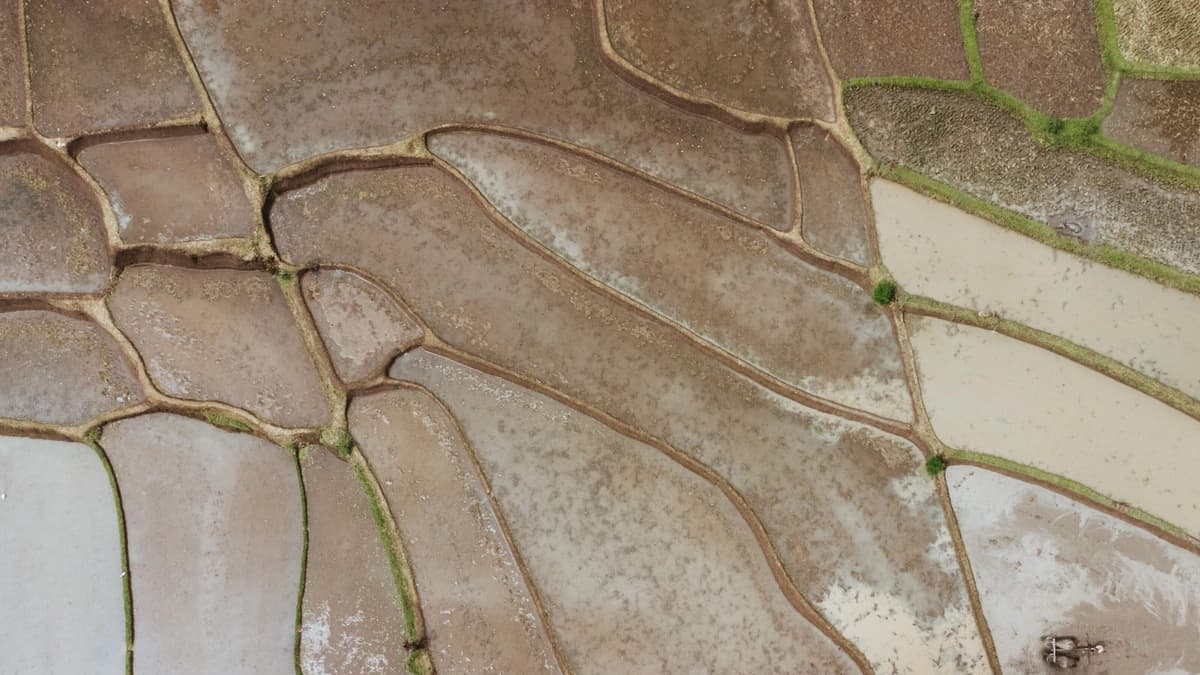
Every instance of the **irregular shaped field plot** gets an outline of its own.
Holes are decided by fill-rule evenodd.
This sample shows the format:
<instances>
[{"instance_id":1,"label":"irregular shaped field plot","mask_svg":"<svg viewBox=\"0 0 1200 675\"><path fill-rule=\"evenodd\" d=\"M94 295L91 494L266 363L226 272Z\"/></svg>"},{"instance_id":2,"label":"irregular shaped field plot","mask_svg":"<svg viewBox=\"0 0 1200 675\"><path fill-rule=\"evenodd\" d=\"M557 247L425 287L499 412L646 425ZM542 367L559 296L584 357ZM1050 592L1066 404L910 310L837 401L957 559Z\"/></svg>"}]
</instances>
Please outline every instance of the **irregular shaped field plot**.
<instances>
[{"instance_id":1,"label":"irregular shaped field plot","mask_svg":"<svg viewBox=\"0 0 1200 675\"><path fill-rule=\"evenodd\" d=\"M405 634L404 611L383 543L372 516L370 500L352 465L337 458L331 449L309 445L300 451L307 512L308 544L300 636L300 666L306 674L402 672L406 656L403 644Z\"/></svg>"},{"instance_id":2,"label":"irregular shaped field plot","mask_svg":"<svg viewBox=\"0 0 1200 675\"><path fill-rule=\"evenodd\" d=\"M802 235L805 241L818 250L866 266L872 261L868 232L871 222L864 196L864 188L857 163L850 154L828 131L813 125L798 125L791 130L790 136L795 152L800 183Z\"/></svg>"},{"instance_id":3,"label":"irregular shaped field plot","mask_svg":"<svg viewBox=\"0 0 1200 675\"><path fill-rule=\"evenodd\" d=\"M969 74L959 25L959 11L954 2L943 0L814 0L817 22L835 72L842 78L895 75L932 77L944 79L967 79Z\"/></svg>"},{"instance_id":4,"label":"irregular shaped field plot","mask_svg":"<svg viewBox=\"0 0 1200 675\"><path fill-rule=\"evenodd\" d=\"M193 400L216 400L246 409L266 420L287 427L321 427L330 416L318 375L275 279L267 273L224 270L194 270L155 265L135 265L124 270L109 302L117 326L126 334L143 355L149 375L165 393Z\"/></svg>"},{"instance_id":5,"label":"irregular shaped field plot","mask_svg":"<svg viewBox=\"0 0 1200 675\"><path fill-rule=\"evenodd\" d=\"M479 458L545 605L574 673L659 672L850 673L858 670L851 660L787 603L746 523L719 489L650 447L620 435L556 401L421 350L402 357L393 375L421 383L441 397L456 415ZM710 648L734 633L742 637L717 649Z\"/></svg>"},{"instance_id":6,"label":"irregular shaped field plot","mask_svg":"<svg viewBox=\"0 0 1200 675\"><path fill-rule=\"evenodd\" d=\"M209 3L186 0L176 7L181 30L236 146L254 169L267 172L310 156L339 149L389 143L444 124L477 123L519 127L583 145L785 230L791 205L786 153L779 139L741 133L728 125L680 110L625 82L602 61L595 41L592 2L504 0L448 6L432 1L402 5L386 0L340 2L332 12L327 2L313 0L268 6L257 4L223 5L218 12ZM323 39L309 39L316 29Z\"/></svg>"},{"instance_id":7,"label":"irregular shaped field plot","mask_svg":"<svg viewBox=\"0 0 1200 675\"><path fill-rule=\"evenodd\" d=\"M552 648L523 575L507 543L468 448L457 427L438 402L422 391L408 389L378 393L354 399L349 408L349 428L370 462L402 534L425 616L429 654L438 673L476 673L482 667L513 673L559 672Z\"/></svg>"},{"instance_id":8,"label":"irregular shaped field plot","mask_svg":"<svg viewBox=\"0 0 1200 675\"><path fill-rule=\"evenodd\" d=\"M985 665L931 483L922 477L918 452L911 445L867 427L807 409L746 379L660 321L636 313L516 242L483 215L464 188L435 168L415 167L343 174L280 197L272 214L277 242L286 258L299 263L342 261L368 271L393 287L441 339L456 347L528 375L682 449L726 477L758 512L794 579L838 629L880 634L899 631L912 649L900 654L877 638L873 643L875 663L918 671L962 657L964 670ZM845 562L835 570L820 561L833 559ZM824 523L817 531L804 525L813 520ZM861 619L876 606L872 623Z\"/></svg>"},{"instance_id":9,"label":"irregular shaped field plot","mask_svg":"<svg viewBox=\"0 0 1200 675\"><path fill-rule=\"evenodd\" d=\"M117 507L104 466L92 448L76 443L0 437L0 569L5 570L0 576L0 669L9 673L124 673L126 644L122 559Z\"/></svg>"},{"instance_id":10,"label":"irregular shaped field plot","mask_svg":"<svg viewBox=\"0 0 1200 675\"><path fill-rule=\"evenodd\" d=\"M103 187L115 211L122 240L126 242L166 242L203 240L224 237L250 237L256 232L254 207L247 198L236 170L221 153L214 138L206 133L174 137L107 143L85 148L79 155L79 160Z\"/></svg>"},{"instance_id":11,"label":"irregular shaped field plot","mask_svg":"<svg viewBox=\"0 0 1200 675\"><path fill-rule=\"evenodd\" d=\"M741 358L812 393L887 417L910 419L911 407L893 327L861 288L831 272L805 264L770 237L627 174L540 143L477 133L435 135L430 148L460 168L510 221L586 274L634 299Z\"/></svg>"},{"instance_id":12,"label":"irregular shaped field plot","mask_svg":"<svg viewBox=\"0 0 1200 675\"><path fill-rule=\"evenodd\" d=\"M20 0L1 0L0 5L0 126L22 126L25 116L25 102L23 60L19 31L20 13Z\"/></svg>"},{"instance_id":13,"label":"irregular shaped field plot","mask_svg":"<svg viewBox=\"0 0 1200 675\"><path fill-rule=\"evenodd\" d=\"M199 113L200 103L172 37L173 27L169 25L159 4L153 0L123 0L119 2L78 2L74 0L27 0L24 4L28 39L34 122L39 131L51 137L72 137L82 133L147 124Z\"/></svg>"},{"instance_id":14,"label":"irregular shaped field plot","mask_svg":"<svg viewBox=\"0 0 1200 675\"><path fill-rule=\"evenodd\" d=\"M1078 364L1027 344L989 331L921 317L911 317L911 334L926 404L936 433L949 445L990 454L1072 478L1108 496L1140 508L1177 525L1194 536L1200 532L1200 505L1196 504L1193 476L1200 468L1200 423L1160 402Z\"/></svg>"},{"instance_id":15,"label":"irregular shaped field plot","mask_svg":"<svg viewBox=\"0 0 1200 675\"><path fill-rule=\"evenodd\" d=\"M1086 117L1100 107L1108 77L1103 67L1093 0L1046 0L1018 3L1001 0L976 0L973 4L978 43L985 77L989 83L1014 95L1041 112L1062 117Z\"/></svg>"},{"instance_id":16,"label":"irregular shaped field plot","mask_svg":"<svg viewBox=\"0 0 1200 675\"><path fill-rule=\"evenodd\" d=\"M418 343L424 334L419 324L382 289L357 274L335 270L317 270L303 275L301 282L304 296L317 328L328 350L338 376L345 382L359 381L382 373L394 357Z\"/></svg>"},{"instance_id":17,"label":"irregular shaped field plot","mask_svg":"<svg viewBox=\"0 0 1200 675\"><path fill-rule=\"evenodd\" d=\"M1123 78L1110 114L1103 123L1103 132L1112 139L1143 151L1160 155L1177 162L1200 166L1200 122L1195 113L1200 107L1200 80L1160 80Z\"/></svg>"},{"instance_id":18,"label":"irregular shaped field plot","mask_svg":"<svg viewBox=\"0 0 1200 675\"><path fill-rule=\"evenodd\" d=\"M101 443L110 457L123 500L128 543L138 670L153 673L257 673L292 672L296 637L296 614L301 568L303 519L295 461L284 449L249 435L224 431L190 418L160 413L115 422L104 429Z\"/></svg>"},{"instance_id":19,"label":"irregular shaped field plot","mask_svg":"<svg viewBox=\"0 0 1200 675\"><path fill-rule=\"evenodd\" d=\"M1123 55L1127 58L1148 66L1200 69L1200 16L1191 0L1113 0L1112 4L1116 21L1118 42Z\"/></svg>"},{"instance_id":20,"label":"irregular shaped field plot","mask_svg":"<svg viewBox=\"0 0 1200 675\"><path fill-rule=\"evenodd\" d=\"M0 417L66 425L82 424L102 414L137 404L145 399L138 379L113 338L89 320L38 309L0 312Z\"/></svg>"},{"instance_id":21,"label":"irregular shaped field plot","mask_svg":"<svg viewBox=\"0 0 1200 675\"><path fill-rule=\"evenodd\" d=\"M893 87L856 87L845 91L847 113L860 139L877 160L911 169L976 196L1045 223L1072 222L1086 226L1083 238L1114 246L1195 274L1200 270L1200 194L1136 172L1087 152L1051 148L1036 141L1018 118L969 93Z\"/></svg>"},{"instance_id":22,"label":"irregular shaped field plot","mask_svg":"<svg viewBox=\"0 0 1200 675\"><path fill-rule=\"evenodd\" d=\"M608 19L608 31L615 51L641 70L683 91L747 111L792 118L803 117L831 118L833 111L832 89L817 46L810 13L805 3L771 2L738 4L714 0L693 3L682 0L649 3L632 0L606 0L603 4Z\"/></svg>"},{"instance_id":23,"label":"irregular shaped field plot","mask_svg":"<svg viewBox=\"0 0 1200 675\"><path fill-rule=\"evenodd\" d=\"M1147 279L1051 248L995 224L932 199L896 183L875 179L871 184L880 247L889 269L907 291L983 312L989 312L1060 336L1113 358L1193 396L1200 397L1200 359L1196 358L1195 338L1200 334L1200 297L1158 285Z\"/></svg>"},{"instance_id":24,"label":"irregular shaped field plot","mask_svg":"<svg viewBox=\"0 0 1200 675\"><path fill-rule=\"evenodd\" d=\"M49 150L29 143L13 142L0 145L0 230L5 238L5 250L0 259L0 293L89 293L102 291L108 279L109 263L105 230L99 205L77 175L58 160L47 158Z\"/></svg>"},{"instance_id":25,"label":"irregular shaped field plot","mask_svg":"<svg viewBox=\"0 0 1200 675\"><path fill-rule=\"evenodd\" d=\"M1039 675L1051 671L1040 661L1040 637L1047 634L1072 635L1106 643L1107 652L1092 658L1079 672L1170 674L1200 672L1200 556L1171 545L1134 526L1042 488L981 469L951 465L945 476L1004 673L1014 675Z\"/></svg>"}]
</instances>

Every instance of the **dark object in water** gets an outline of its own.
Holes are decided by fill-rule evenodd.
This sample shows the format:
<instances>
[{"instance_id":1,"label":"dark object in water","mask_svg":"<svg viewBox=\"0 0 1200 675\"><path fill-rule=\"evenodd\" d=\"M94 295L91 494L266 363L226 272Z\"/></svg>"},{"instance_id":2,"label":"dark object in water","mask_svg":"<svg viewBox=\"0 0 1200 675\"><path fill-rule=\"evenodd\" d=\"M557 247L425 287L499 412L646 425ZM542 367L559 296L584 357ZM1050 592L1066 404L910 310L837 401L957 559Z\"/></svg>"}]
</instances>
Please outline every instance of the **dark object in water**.
<instances>
[{"instance_id":1,"label":"dark object in water","mask_svg":"<svg viewBox=\"0 0 1200 675\"><path fill-rule=\"evenodd\" d=\"M1042 636L1043 654L1045 662L1057 668L1063 670L1077 668L1082 658L1104 653L1105 647L1102 642L1091 644L1084 642L1073 636Z\"/></svg>"}]
</instances>

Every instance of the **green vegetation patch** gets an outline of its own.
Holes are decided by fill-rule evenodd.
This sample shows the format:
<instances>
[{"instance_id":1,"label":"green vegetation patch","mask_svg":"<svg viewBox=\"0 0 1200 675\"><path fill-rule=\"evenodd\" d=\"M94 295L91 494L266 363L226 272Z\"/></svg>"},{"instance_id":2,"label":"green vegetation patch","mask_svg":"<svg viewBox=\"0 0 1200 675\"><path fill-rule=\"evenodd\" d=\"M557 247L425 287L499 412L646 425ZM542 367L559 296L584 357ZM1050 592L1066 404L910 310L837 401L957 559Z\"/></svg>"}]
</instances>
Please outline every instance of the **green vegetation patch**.
<instances>
[{"instance_id":1,"label":"green vegetation patch","mask_svg":"<svg viewBox=\"0 0 1200 675\"><path fill-rule=\"evenodd\" d=\"M203 419L213 425L240 432L249 433L253 431L252 427L238 418L227 415L217 412L209 412L207 411L203 413Z\"/></svg>"},{"instance_id":2,"label":"green vegetation patch","mask_svg":"<svg viewBox=\"0 0 1200 675\"><path fill-rule=\"evenodd\" d=\"M337 451L338 455L344 459L348 458L353 444L353 438L346 428L342 427L328 427L322 430L320 437L320 442L325 445Z\"/></svg>"},{"instance_id":3,"label":"green vegetation patch","mask_svg":"<svg viewBox=\"0 0 1200 675\"><path fill-rule=\"evenodd\" d=\"M872 298L875 303L882 306L888 305L895 299L898 287L896 283L890 279L882 279L877 283L872 291Z\"/></svg>"},{"instance_id":4,"label":"green vegetation patch","mask_svg":"<svg viewBox=\"0 0 1200 675\"><path fill-rule=\"evenodd\" d=\"M974 5L973 0L958 0L959 18L964 50L972 82L983 82L984 78L982 63L977 37L977 31L974 20Z\"/></svg>"},{"instance_id":5,"label":"green vegetation patch","mask_svg":"<svg viewBox=\"0 0 1200 675\"><path fill-rule=\"evenodd\" d=\"M940 455L934 455L929 457L924 464L926 473L930 476L933 477L944 472L947 467L947 462L944 456Z\"/></svg>"}]
</instances>

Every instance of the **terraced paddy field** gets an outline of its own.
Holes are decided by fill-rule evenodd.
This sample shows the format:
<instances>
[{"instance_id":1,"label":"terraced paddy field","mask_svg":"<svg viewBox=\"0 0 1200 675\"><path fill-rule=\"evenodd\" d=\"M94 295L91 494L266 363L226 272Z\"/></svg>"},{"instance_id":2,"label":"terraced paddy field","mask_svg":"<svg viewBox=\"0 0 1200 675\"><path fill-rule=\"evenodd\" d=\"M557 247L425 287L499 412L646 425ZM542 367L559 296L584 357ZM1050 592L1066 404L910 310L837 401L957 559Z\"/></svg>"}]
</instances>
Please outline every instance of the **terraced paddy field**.
<instances>
[{"instance_id":1,"label":"terraced paddy field","mask_svg":"<svg viewBox=\"0 0 1200 675\"><path fill-rule=\"evenodd\" d=\"M635 2L630 0L505 0L477 4L333 0L257 3L240 0L0 0L0 292L0 674L183 673L337 675L477 673L1045 675L1062 666L1103 675L1200 673L1200 349L1200 176L1196 114L1200 9L1180 0ZM1058 637L1054 666L1045 660L1045 636Z\"/></svg>"}]
</instances>

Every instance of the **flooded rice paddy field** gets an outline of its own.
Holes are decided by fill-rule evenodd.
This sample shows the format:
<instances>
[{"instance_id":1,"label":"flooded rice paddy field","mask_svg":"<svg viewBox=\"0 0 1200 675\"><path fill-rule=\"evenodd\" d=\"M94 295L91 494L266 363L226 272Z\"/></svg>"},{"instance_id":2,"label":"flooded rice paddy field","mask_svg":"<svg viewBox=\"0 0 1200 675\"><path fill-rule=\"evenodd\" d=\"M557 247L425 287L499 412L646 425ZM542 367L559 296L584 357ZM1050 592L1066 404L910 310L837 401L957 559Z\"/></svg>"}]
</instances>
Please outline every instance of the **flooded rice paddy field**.
<instances>
[{"instance_id":1,"label":"flooded rice paddy field","mask_svg":"<svg viewBox=\"0 0 1200 675\"><path fill-rule=\"evenodd\" d=\"M484 3L171 0L117 3L0 0L0 272L0 673L682 673L1043 674L1043 635L1103 642L1105 652L1079 656L1084 673L1200 673L1200 501L1193 486L1200 440L1200 127L1195 126L1200 11L1179 0L1047 0L1025 8L991 0L762 2L583 0Z\"/></svg>"}]
</instances>

